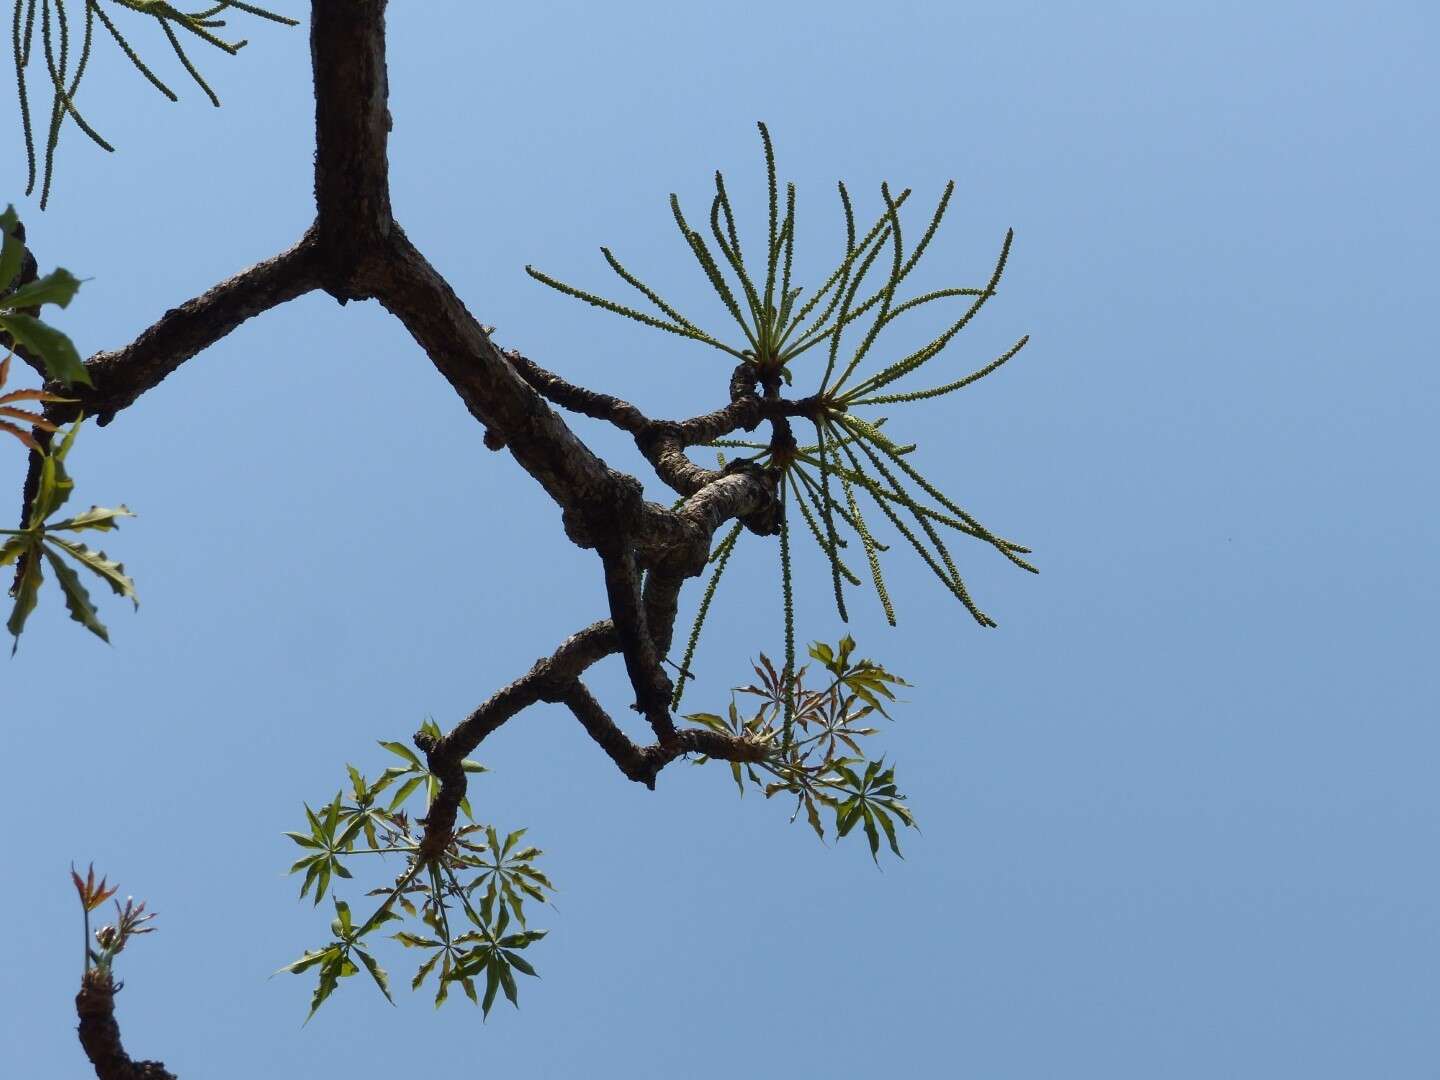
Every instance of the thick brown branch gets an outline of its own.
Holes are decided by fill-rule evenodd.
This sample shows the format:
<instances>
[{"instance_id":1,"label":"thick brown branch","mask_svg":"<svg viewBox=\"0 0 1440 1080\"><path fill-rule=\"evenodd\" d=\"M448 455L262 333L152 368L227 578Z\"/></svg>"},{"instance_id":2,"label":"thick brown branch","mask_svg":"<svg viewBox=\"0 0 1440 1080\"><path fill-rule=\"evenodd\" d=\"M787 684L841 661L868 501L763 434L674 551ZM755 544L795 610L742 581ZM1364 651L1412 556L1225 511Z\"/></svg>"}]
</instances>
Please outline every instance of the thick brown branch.
<instances>
[{"instance_id":1,"label":"thick brown branch","mask_svg":"<svg viewBox=\"0 0 1440 1080\"><path fill-rule=\"evenodd\" d=\"M69 420L82 410L89 415L98 415L101 426L205 348L224 337L248 319L318 287L313 232L284 253L257 264L171 310L121 350L97 353L85 362L94 388L77 385L65 391L79 403L51 406L46 410L53 420Z\"/></svg>"},{"instance_id":2,"label":"thick brown branch","mask_svg":"<svg viewBox=\"0 0 1440 1080\"><path fill-rule=\"evenodd\" d=\"M123 1048L118 1024L114 1016L114 996L119 988L111 979L108 973L96 969L86 973L74 1003L79 1017L78 1034L83 1050L94 1067L99 1080L175 1080L174 1075L158 1062L132 1060Z\"/></svg>"},{"instance_id":3,"label":"thick brown branch","mask_svg":"<svg viewBox=\"0 0 1440 1080\"><path fill-rule=\"evenodd\" d=\"M695 465L685 453L687 447L712 441L740 428L751 430L767 417L788 429L784 416L813 416L819 406L815 396L797 401L762 399L755 395L750 365L741 364L732 378L732 403L724 408L684 421L648 420L638 408L620 398L580 387L543 368L512 348L502 352L525 380L547 399L566 409L609 422L634 435L637 445L663 482L683 496L696 496L719 482L736 469L720 472ZM701 500L721 516L695 513L691 520L702 521L711 532L725 517L739 516L751 530L767 536L777 528L773 477L761 477L760 490L746 493L749 508L717 498L718 490ZM504 445L500 437L489 436L487 443Z\"/></svg>"},{"instance_id":4,"label":"thick brown branch","mask_svg":"<svg viewBox=\"0 0 1440 1080\"><path fill-rule=\"evenodd\" d=\"M387 143L391 124L385 56L385 0L313 0L311 42L316 104L316 155L315 186L318 238L325 255L326 289L341 300L367 297L364 282L375 261L383 257L393 223L389 193Z\"/></svg>"},{"instance_id":5,"label":"thick brown branch","mask_svg":"<svg viewBox=\"0 0 1440 1080\"><path fill-rule=\"evenodd\" d=\"M685 453L686 443L680 425L672 421L659 421L651 424L635 437L637 446L656 471L661 480L680 495L691 496L719 478L723 474L694 464Z\"/></svg>"},{"instance_id":6,"label":"thick brown branch","mask_svg":"<svg viewBox=\"0 0 1440 1080\"><path fill-rule=\"evenodd\" d=\"M702 530L708 538L727 520L738 518L759 535L770 535L778 531L779 504L776 495L779 473L745 462L733 462L726 473L685 501L679 509L678 515Z\"/></svg>"},{"instance_id":7,"label":"thick brown branch","mask_svg":"<svg viewBox=\"0 0 1440 1080\"><path fill-rule=\"evenodd\" d=\"M448 283L395 226L384 267L372 283L380 302L398 317L469 409L490 431L497 432L516 459L566 512L567 533L581 546L595 546L601 535L633 525L642 505L639 483L608 468L570 429L500 352Z\"/></svg>"}]
</instances>

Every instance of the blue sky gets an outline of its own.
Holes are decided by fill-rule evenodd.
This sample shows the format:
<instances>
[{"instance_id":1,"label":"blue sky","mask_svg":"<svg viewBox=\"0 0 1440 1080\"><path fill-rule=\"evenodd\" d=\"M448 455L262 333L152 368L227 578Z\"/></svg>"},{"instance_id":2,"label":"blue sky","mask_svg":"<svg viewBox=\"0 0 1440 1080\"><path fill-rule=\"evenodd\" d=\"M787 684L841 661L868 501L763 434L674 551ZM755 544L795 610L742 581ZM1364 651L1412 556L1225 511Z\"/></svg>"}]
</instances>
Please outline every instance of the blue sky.
<instances>
[{"instance_id":1,"label":"blue sky","mask_svg":"<svg viewBox=\"0 0 1440 1080\"><path fill-rule=\"evenodd\" d=\"M1043 574L1032 579L978 545L955 552L998 630L981 631L903 550L890 560L897 630L860 594L851 627L861 646L915 684L882 737L924 830L878 872L857 841L824 848L779 805L736 795L723 770L674 766L653 794L627 782L559 708L524 713L484 744L476 812L504 828L528 826L560 891L520 1005L491 1013L348 985L302 1030L310 980L268 974L326 937L329 915L296 902L287 830L340 786L347 760L372 773L428 713L447 726L603 610L598 565L563 539L556 510L507 456L497 455L427 361L379 307L310 296L244 326L75 449L79 501L129 504L142 515L105 544L138 578L140 614L106 603L112 648L86 637L50 593L0 680L12 836L0 898L0 1032L13 1075L61 1079L84 1071L73 1031L79 925L67 864L90 861L160 912L158 930L121 956L120 1017L129 1049L192 1077L379 1075L475 1068L538 1077L914 1076L1150 1078L1436 1076L1437 760L1435 424L1437 17L1422 3L1256 5L832 3L693 5L544 3L490 7L434 1L391 10L394 203L401 223L498 339L579 382L628 396L653 415L691 415L724 402L724 358L573 303L526 278L524 264L612 293L601 243L683 307L707 313L703 282L668 219L670 191L698 210L718 166L752 228L763 203L756 119L767 121L799 198L799 265L820 274L841 240L837 177L874 213L882 179L930 203L953 176L957 201L914 279L915 290L982 279L1008 226L1017 236L1002 291L935 366L968 372L1028 331L1029 348L993 378L898 417L928 474L989 524L1032 545ZM291 243L310 221L311 104L305 32L256 27L241 58L208 65L226 105L217 113L189 86L172 106L103 54L81 99L120 152L108 157L68 132L51 210L24 201L17 153L4 173L41 260L90 278L63 321L85 353L122 344L171 305ZM774 553L752 538L715 610L690 705L721 705L754 654L782 649ZM826 572L805 558L798 579L802 639L838 637ZM575 426L617 468L641 468L632 445L583 420ZM593 679L614 715L626 715L619 663ZM403 987L414 967L398 947L380 958ZM20 455L0 457L0 485L19 491Z\"/></svg>"}]
</instances>

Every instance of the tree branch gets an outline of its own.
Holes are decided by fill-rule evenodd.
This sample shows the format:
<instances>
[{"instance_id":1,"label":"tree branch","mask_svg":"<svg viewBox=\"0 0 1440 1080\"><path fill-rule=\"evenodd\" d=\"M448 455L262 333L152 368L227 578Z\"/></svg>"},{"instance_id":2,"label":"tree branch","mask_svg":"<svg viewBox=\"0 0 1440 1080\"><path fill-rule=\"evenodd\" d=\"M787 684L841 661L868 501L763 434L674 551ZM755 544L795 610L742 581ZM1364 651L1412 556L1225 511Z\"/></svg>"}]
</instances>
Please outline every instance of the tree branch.
<instances>
[{"instance_id":1,"label":"tree branch","mask_svg":"<svg viewBox=\"0 0 1440 1080\"><path fill-rule=\"evenodd\" d=\"M58 422L68 422L81 412L98 416L101 427L190 359L252 317L313 290L319 285L313 230L287 251L245 270L170 311L121 350L97 353L85 362L94 386L74 385L65 392L78 403L48 406L47 415Z\"/></svg>"},{"instance_id":2,"label":"tree branch","mask_svg":"<svg viewBox=\"0 0 1440 1080\"><path fill-rule=\"evenodd\" d=\"M385 53L385 0L314 0L312 7L311 44L316 106L316 153L315 186L318 237L326 258L325 288L341 302L370 296L363 284L383 254L394 223L391 211L387 147L390 121Z\"/></svg>"},{"instance_id":3,"label":"tree branch","mask_svg":"<svg viewBox=\"0 0 1440 1080\"><path fill-rule=\"evenodd\" d=\"M580 387L541 367L524 356L517 349L505 349L502 353L533 388L548 400L564 408L598 419L606 420L622 430L638 436L652 424L637 407L617 397Z\"/></svg>"},{"instance_id":4,"label":"tree branch","mask_svg":"<svg viewBox=\"0 0 1440 1080\"><path fill-rule=\"evenodd\" d=\"M149 1061L134 1062L123 1048L118 1024L114 1016L114 995L121 987L113 982L108 972L93 969L85 973L75 1004L79 1018L78 1033L83 1050L94 1067L99 1080L175 1080L174 1075L159 1062Z\"/></svg>"},{"instance_id":5,"label":"tree branch","mask_svg":"<svg viewBox=\"0 0 1440 1080\"><path fill-rule=\"evenodd\" d=\"M657 656L664 659L669 653L672 642L674 624L677 613L679 593L686 578L683 574L662 569L655 569L646 574L643 591L643 601L646 624Z\"/></svg>"},{"instance_id":6,"label":"tree branch","mask_svg":"<svg viewBox=\"0 0 1440 1080\"><path fill-rule=\"evenodd\" d=\"M627 777L653 789L659 770L688 753L744 763L765 761L767 744L705 730L677 729L670 714L671 684L661 664L672 642L680 588L703 569L716 528L732 517L765 535L778 529L777 472L745 461L717 473L689 462L686 448L768 420L787 433L786 416L816 416L817 400L781 401L773 379L758 396L754 368L742 363L730 376L730 405L687 421L652 421L628 401L575 386L514 352L502 353L446 281L410 242L391 213L387 151L390 126L385 49L385 0L312 0L311 44L316 104L315 224L294 247L231 278L166 314L124 349L96 354L86 363L95 387L73 389L78 402L46 410L63 422L85 410L106 423L191 358L253 316L319 287L341 301L375 298L400 321L486 431L486 445L507 449L560 507L566 533L578 546L596 549L601 558L611 616L580 631L491 697L442 737L414 736L440 786L424 820L417 859L435 860L451 841L468 782L462 762L485 738L524 709L540 701L564 703ZM108 974L91 971L76 999L81 1041L101 1080L168 1080L172 1075L156 1062L132 1062L123 1050L113 1012L114 986ZM577 437L546 400L627 430L664 482L686 498L676 512L646 501L639 480L612 469ZM621 652L637 702L659 741L640 747L624 734L580 680L589 665Z\"/></svg>"},{"instance_id":7,"label":"tree branch","mask_svg":"<svg viewBox=\"0 0 1440 1080\"><path fill-rule=\"evenodd\" d=\"M568 686L562 699L586 730L629 779L644 784L653 791L659 772L668 764L687 753L700 753L716 759L745 762L759 762L765 759L768 749L764 743L730 737L716 732L688 728L676 731L668 741L641 747L629 740L608 715L600 704L578 679Z\"/></svg>"},{"instance_id":8,"label":"tree branch","mask_svg":"<svg viewBox=\"0 0 1440 1080\"><path fill-rule=\"evenodd\" d=\"M468 781L460 763L477 748L486 737L519 712L540 700L559 701L559 695L593 663L619 650L619 639L610 620L601 620L566 639L551 656L537 660L530 671L490 697L436 743L417 734L415 742L426 756L428 768L441 780L441 787L424 820L425 832L420 845L422 857L432 857L442 851L452 835L460 802L465 796Z\"/></svg>"},{"instance_id":9,"label":"tree branch","mask_svg":"<svg viewBox=\"0 0 1440 1080\"><path fill-rule=\"evenodd\" d=\"M636 693L636 708L645 715L662 744L673 738L676 732L668 709L674 688L660 664L660 654L650 632L638 574L632 558L625 552L609 552L602 550L600 554L604 568L607 597L630 682Z\"/></svg>"}]
</instances>

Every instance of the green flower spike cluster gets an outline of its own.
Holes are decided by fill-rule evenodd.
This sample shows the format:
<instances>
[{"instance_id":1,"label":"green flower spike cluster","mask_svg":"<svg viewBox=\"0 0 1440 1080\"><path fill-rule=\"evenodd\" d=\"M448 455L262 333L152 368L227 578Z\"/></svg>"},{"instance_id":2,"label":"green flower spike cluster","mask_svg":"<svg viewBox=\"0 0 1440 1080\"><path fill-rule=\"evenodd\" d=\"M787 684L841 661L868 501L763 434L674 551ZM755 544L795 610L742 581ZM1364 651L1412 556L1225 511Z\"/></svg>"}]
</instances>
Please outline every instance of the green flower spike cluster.
<instances>
[{"instance_id":1,"label":"green flower spike cluster","mask_svg":"<svg viewBox=\"0 0 1440 1080\"><path fill-rule=\"evenodd\" d=\"M119 9L153 19L161 28L180 63L217 108L221 102L183 48L181 33L233 56L248 42L225 40L214 32L228 25L222 15L231 10L293 27L297 21L260 7L237 0L222 0L202 10L185 13L163 0L14 0L12 40L18 94L28 166L27 195L33 192L37 178L36 142L30 106L27 70L39 52L53 93L46 131L40 204L43 210L49 199L55 154L64 120L68 117L98 146L113 153L114 147L92 127L77 108L75 100L90 59L96 23L109 34L132 65L162 94L174 102L179 98L153 71L122 33L106 9ZM78 45L71 39L78 35Z\"/></svg>"},{"instance_id":2,"label":"green flower spike cluster","mask_svg":"<svg viewBox=\"0 0 1440 1080\"><path fill-rule=\"evenodd\" d=\"M568 295L649 326L714 347L755 367L757 381L769 388L794 381L794 363L809 351L824 348L826 359L814 398L814 442L799 446L726 438L709 445L753 452L752 461L780 470L784 519L779 533L787 674L794 671L794 609L791 564L791 508L797 508L806 529L830 564L834 598L841 620L849 621L844 588L862 581L841 554L856 538L887 622L896 618L878 556L888 550L871 528L875 508L917 552L939 581L985 627L996 623L976 605L941 535L942 527L985 542L1017 566L1035 573L1026 548L997 534L930 482L909 460L915 445L900 444L883 431L885 417L859 415L868 408L909 404L951 394L997 370L1025 346L1025 337L977 370L931 387L906 391L895 386L939 355L995 294L1009 255L1013 234L1006 235L990 277L983 285L940 289L902 300L898 291L931 242L950 203L955 184L948 184L918 244L906 251L899 212L912 193L907 189L895 195L882 184L883 213L861 234L845 184L838 184L846 231L844 254L819 289L801 304L802 288L794 285L795 185L787 183L782 215L772 141L761 123L768 190L768 240L763 274L753 273L745 260L724 178L717 171L710 215L710 241L688 223L674 194L670 205L681 235L745 339L732 346L687 318L623 266L606 247L601 252L612 269L663 313L657 317L567 284L527 266L532 277ZM937 336L912 352L884 361L868 374L861 367L881 351L875 347L881 332L907 313L949 299L963 302L957 317ZM714 565L682 660L674 703L678 706L706 614L742 530L736 525L717 542L710 559ZM861 496L873 504L868 520Z\"/></svg>"}]
</instances>

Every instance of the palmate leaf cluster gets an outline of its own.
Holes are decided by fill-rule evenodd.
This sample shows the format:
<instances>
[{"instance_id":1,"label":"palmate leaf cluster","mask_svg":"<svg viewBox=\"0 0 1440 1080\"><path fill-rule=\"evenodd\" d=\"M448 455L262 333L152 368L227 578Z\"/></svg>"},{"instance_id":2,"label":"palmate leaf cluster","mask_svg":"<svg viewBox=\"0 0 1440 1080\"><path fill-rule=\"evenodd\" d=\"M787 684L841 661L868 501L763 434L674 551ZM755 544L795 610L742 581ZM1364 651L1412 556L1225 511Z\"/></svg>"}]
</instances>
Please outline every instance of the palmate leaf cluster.
<instances>
[{"instance_id":1,"label":"palmate leaf cluster","mask_svg":"<svg viewBox=\"0 0 1440 1080\"><path fill-rule=\"evenodd\" d=\"M76 539L76 534L92 531L108 532L116 528L120 518L133 516L126 507L94 508L60 520L49 520L67 501L74 486L64 467L80 425L78 421L67 430L61 442L42 457L37 491L24 530L0 529L0 569L20 563L18 579L12 590L14 601L6 626L14 639L12 655L29 617L36 607L47 564L61 587L70 616L103 640L109 641L107 628L101 622L77 569L83 569L103 581L113 592L139 606L134 584L126 574L123 565Z\"/></svg>"},{"instance_id":2,"label":"palmate leaf cluster","mask_svg":"<svg viewBox=\"0 0 1440 1080\"><path fill-rule=\"evenodd\" d=\"M766 745L772 751L758 764L729 763L734 780L742 795L747 781L769 798L782 794L796 797L794 820L802 813L819 838L825 839L822 811L829 810L837 838L848 836L858 824L866 835L872 858L878 861L882 833L893 854L900 856L896 825L914 828L916 822L896 784L894 766L867 758L860 742L878 733L865 722L875 714L890 720L885 704L895 700L893 687L910 685L870 659L853 659L855 642L848 634L833 648L823 643L813 643L808 652L828 674L822 689L806 688L804 666L787 677L764 654L753 668L760 682L736 688L735 693L761 699L754 712L745 717L733 697L726 714L691 713L684 718L712 731ZM792 738L784 738L787 727L793 728Z\"/></svg>"},{"instance_id":3,"label":"palmate leaf cluster","mask_svg":"<svg viewBox=\"0 0 1440 1080\"><path fill-rule=\"evenodd\" d=\"M91 57L95 37L107 36L145 79L171 102L179 98L134 47L118 23L132 23L136 15L157 25L183 69L217 108L221 102L185 48L185 43L200 44L234 56L248 42L227 39L228 14L237 13L294 27L297 21L265 8L238 0L219 0L201 9L186 13L164 0L13 0L12 46L28 173L26 195L33 192L39 177L42 209L48 204L55 154L64 123L69 118L90 140L108 152L115 149L80 112L76 100ZM32 115L30 70L42 70L52 98L47 114ZM43 161L37 162L36 142L43 142Z\"/></svg>"},{"instance_id":4,"label":"palmate leaf cluster","mask_svg":"<svg viewBox=\"0 0 1440 1080\"><path fill-rule=\"evenodd\" d=\"M974 601L942 534L945 529L985 542L1014 564L1034 573L1026 548L997 534L931 482L910 461L916 446L892 440L876 410L948 396L997 370L1026 346L1026 336L978 369L913 390L897 386L942 353L996 293L1009 256L1013 234L1007 233L988 279L981 284L941 288L902 299L901 288L929 246L953 197L955 183L948 184L916 245L907 249L899 211L912 193L881 186L883 209L873 223L861 233L846 185L838 185L845 230L844 250L832 271L809 297L793 282L796 188L787 183L782 206L772 143L761 123L768 196L768 226L760 268L746 260L724 177L717 171L707 238L685 216L675 194L670 198L672 213L684 241L744 339L731 342L687 317L602 248L610 269L661 312L657 316L562 282L529 266L526 271L542 283L599 308L716 349L751 366L767 396L778 396L781 383L813 387L813 439L801 444L778 427L770 442L722 438L710 446L748 452L750 461L778 471L783 511L779 540L786 649L784 671L794 671L794 590L790 560L797 517L829 563L838 616L848 622L846 586L859 586L867 574L889 624L897 620L879 556L889 549L874 529L881 517L914 549L941 584L983 627L996 624ZM877 361L879 335L903 316L948 300L960 308L942 331L919 348ZM711 555L712 569L681 663L673 705L680 703L705 617L742 531L737 524L716 543ZM802 377L796 364L807 357L814 360L812 375ZM845 553L857 546L860 554L853 567Z\"/></svg>"},{"instance_id":5,"label":"palmate leaf cluster","mask_svg":"<svg viewBox=\"0 0 1440 1080\"><path fill-rule=\"evenodd\" d=\"M388 976L363 941L377 929L409 918L414 926L388 935L403 946L425 954L411 982L417 991L433 973L436 977L435 1005L442 1005L456 986L487 1015L499 994L518 1005L516 972L533 977L536 972L522 953L547 933L527 927L526 901L548 902L554 885L535 863L543 851L522 843L525 829L503 835L493 826L474 823L467 800L460 806L470 823L457 829L437 858L421 857L422 827L406 813L406 804L421 795L427 814L440 784L420 757L400 742L383 741L379 744L401 761L369 780L353 766L346 766L351 784L318 810L304 807L309 831L286 833L306 853L290 867L292 873L304 873L300 894L318 905L329 890L335 909L331 941L279 970L298 974L314 971L318 979L309 1014L313 1015L343 979L365 970L387 999L391 999ZM368 918L357 922L348 903L333 893L338 879L353 879L349 864L358 856L398 856L404 864L391 883L367 890L365 895L382 898ZM439 728L427 719L422 735L438 739ZM463 762L466 773L485 772L479 762Z\"/></svg>"}]
</instances>

